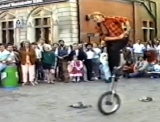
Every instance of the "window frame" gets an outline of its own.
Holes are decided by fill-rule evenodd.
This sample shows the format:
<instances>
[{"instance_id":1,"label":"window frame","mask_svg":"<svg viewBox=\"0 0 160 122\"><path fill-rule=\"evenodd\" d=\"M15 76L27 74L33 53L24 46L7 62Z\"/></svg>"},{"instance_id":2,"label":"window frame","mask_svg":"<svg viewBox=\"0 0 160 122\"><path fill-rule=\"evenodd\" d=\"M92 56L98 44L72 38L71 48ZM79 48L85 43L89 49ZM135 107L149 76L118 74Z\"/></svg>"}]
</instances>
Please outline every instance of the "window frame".
<instances>
[{"instance_id":1,"label":"window frame","mask_svg":"<svg viewBox=\"0 0 160 122\"><path fill-rule=\"evenodd\" d=\"M45 39L45 34L44 29L47 28L50 30L52 25L51 20L52 19L51 16L38 16L33 18L34 25L35 37L35 41L38 41L37 36L36 32L37 34L36 29L39 29L43 32L39 35L42 35L39 37ZM48 18L50 22L49 21L49 25L44 25L43 22L45 18ZM36 19L40 19L40 25L36 25L35 21ZM48 39L49 39L49 34L52 32L48 33ZM48 40L45 40L46 42L50 40Z\"/></svg>"}]
</instances>

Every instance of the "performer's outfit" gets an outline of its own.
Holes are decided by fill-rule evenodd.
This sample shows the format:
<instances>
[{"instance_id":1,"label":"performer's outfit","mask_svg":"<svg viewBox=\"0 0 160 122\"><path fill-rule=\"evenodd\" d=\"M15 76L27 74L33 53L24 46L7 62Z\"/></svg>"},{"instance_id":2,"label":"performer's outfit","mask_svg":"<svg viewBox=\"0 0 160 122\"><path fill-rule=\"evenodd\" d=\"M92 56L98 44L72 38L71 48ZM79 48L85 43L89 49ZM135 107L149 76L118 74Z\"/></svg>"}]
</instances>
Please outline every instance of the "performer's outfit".
<instances>
[{"instance_id":1,"label":"performer's outfit","mask_svg":"<svg viewBox=\"0 0 160 122\"><path fill-rule=\"evenodd\" d=\"M102 22L97 24L96 28L101 37L101 38L103 41L106 36L111 37L115 37L119 36L125 32L125 30L122 26L123 23L124 25L126 21L130 21L127 18L123 17L107 17L106 16L105 21ZM113 68L116 66L119 66L120 62L120 50L121 50L127 45L129 38L127 37L125 38L124 38L120 40L110 41L106 41L107 48L108 54L108 58L109 66L111 73L113 72Z\"/></svg>"}]
</instances>

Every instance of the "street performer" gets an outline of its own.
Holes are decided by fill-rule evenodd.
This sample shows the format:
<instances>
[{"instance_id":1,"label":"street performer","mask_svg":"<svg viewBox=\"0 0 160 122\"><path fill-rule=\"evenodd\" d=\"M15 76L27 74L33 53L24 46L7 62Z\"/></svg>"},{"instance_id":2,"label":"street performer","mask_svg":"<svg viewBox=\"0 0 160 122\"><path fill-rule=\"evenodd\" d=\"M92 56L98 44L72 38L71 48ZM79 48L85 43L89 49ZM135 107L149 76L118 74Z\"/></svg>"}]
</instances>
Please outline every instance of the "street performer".
<instances>
[{"instance_id":1,"label":"street performer","mask_svg":"<svg viewBox=\"0 0 160 122\"><path fill-rule=\"evenodd\" d=\"M120 50L124 48L127 44L129 40L129 36L131 28L130 24L129 19L125 17L113 16L106 16L100 12L94 12L89 15L88 16L89 19L93 19L96 24L96 28L98 32L98 33L102 40L106 41L107 48L108 54L108 58L109 66L111 73L113 72L113 68L116 67L118 67L120 63Z\"/></svg>"}]
</instances>

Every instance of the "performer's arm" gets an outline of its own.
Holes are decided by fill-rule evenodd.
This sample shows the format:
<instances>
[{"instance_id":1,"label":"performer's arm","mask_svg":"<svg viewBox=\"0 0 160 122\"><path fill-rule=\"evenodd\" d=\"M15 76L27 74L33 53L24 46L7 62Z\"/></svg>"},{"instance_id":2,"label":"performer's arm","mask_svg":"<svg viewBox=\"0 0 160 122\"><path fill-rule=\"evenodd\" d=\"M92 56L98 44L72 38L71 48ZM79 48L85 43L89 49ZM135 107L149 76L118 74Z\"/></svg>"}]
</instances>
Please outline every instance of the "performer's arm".
<instances>
[{"instance_id":1,"label":"performer's arm","mask_svg":"<svg viewBox=\"0 0 160 122\"><path fill-rule=\"evenodd\" d=\"M113 37L105 36L104 40L107 41L113 41L122 39L124 37L118 36L120 37Z\"/></svg>"}]
</instances>

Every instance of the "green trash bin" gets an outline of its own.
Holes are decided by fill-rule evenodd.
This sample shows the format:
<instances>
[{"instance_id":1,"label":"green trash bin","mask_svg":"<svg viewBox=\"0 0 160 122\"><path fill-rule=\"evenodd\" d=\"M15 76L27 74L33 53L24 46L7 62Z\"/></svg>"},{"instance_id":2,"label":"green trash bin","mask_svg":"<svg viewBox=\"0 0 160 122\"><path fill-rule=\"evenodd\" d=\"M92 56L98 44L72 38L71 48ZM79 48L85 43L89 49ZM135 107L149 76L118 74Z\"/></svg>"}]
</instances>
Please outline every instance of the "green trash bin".
<instances>
[{"instance_id":1,"label":"green trash bin","mask_svg":"<svg viewBox=\"0 0 160 122\"><path fill-rule=\"evenodd\" d=\"M1 79L2 87L7 88L13 88L18 87L18 83L19 79L17 68L16 66L8 66L2 71L1 75Z\"/></svg>"}]
</instances>

